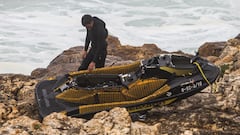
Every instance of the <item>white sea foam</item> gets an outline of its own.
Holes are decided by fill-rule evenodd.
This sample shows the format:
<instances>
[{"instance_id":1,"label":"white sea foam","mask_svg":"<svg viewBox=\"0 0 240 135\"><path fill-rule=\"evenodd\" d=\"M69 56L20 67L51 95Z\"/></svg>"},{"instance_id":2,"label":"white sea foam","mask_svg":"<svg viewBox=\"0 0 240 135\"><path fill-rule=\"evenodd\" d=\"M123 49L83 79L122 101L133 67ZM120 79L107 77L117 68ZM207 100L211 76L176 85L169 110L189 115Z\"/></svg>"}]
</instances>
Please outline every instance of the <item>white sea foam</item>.
<instances>
[{"instance_id":1,"label":"white sea foam","mask_svg":"<svg viewBox=\"0 0 240 135\"><path fill-rule=\"evenodd\" d=\"M186 52L193 53L199 46L205 42L214 41L223 41L232 38L238 34L240 29L240 19L239 14L240 4L239 0L231 0L227 1L223 0L190 0L169 0L165 1L147 0L123 0L119 1L105 0L91 0L87 1L79 0L63 0L60 2L57 0L44 0L40 1L26 0L19 1L11 0L6 1L0 1L0 73L10 73L21 72L28 75L34 69L40 67L46 67L52 59L64 50L77 45L84 45L85 30L81 25L80 19L83 14L88 13L102 18L106 23L110 34L118 37L122 44L128 44L137 46L141 46L145 43L155 43L162 49L170 51L182 50Z\"/></svg>"}]
</instances>

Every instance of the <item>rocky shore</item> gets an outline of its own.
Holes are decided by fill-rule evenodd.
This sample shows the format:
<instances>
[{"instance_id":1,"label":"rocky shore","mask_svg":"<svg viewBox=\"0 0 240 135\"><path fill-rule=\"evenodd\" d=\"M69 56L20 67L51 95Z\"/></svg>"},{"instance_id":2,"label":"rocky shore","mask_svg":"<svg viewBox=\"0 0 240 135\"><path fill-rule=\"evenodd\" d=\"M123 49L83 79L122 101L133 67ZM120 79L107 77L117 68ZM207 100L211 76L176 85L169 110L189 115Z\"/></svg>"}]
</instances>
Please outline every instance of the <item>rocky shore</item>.
<instances>
[{"instance_id":1,"label":"rocky shore","mask_svg":"<svg viewBox=\"0 0 240 135\"><path fill-rule=\"evenodd\" d=\"M71 71L76 71L82 59L80 53L83 47L77 46L64 51L49 63L48 67L35 69L29 76L18 74L0 74L0 135L13 135L17 134L26 135L52 135L56 134L69 135L130 135L205 135L236 135L240 133L240 43L240 34L236 37L222 42L208 42L202 45L199 49L199 55L219 66L222 70L221 78L212 87L208 87L201 92L184 100L163 107L155 108L148 112L145 121L133 121L129 114L125 108L115 108L109 111L105 111L95 114L93 118L89 120L78 118L69 117L59 113L53 113L46 117L41 121L39 121L37 108L34 97L34 90L36 85L39 81L50 77L67 73ZM184 53L182 52L167 52L162 50L153 44L145 44L140 47L135 47L128 45L122 45L116 37L111 36L107 39L109 45L106 66L119 65L133 62L133 61L151 57L163 53Z\"/></svg>"}]
</instances>

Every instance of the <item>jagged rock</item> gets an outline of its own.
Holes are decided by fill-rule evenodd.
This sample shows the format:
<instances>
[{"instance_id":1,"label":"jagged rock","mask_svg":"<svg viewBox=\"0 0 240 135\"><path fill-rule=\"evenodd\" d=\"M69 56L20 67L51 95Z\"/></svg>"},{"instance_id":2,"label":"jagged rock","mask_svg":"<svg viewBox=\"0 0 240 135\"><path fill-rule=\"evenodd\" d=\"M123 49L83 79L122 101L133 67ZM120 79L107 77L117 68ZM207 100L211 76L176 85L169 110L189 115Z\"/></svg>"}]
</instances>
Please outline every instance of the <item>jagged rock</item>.
<instances>
[{"instance_id":1,"label":"jagged rock","mask_svg":"<svg viewBox=\"0 0 240 135\"><path fill-rule=\"evenodd\" d=\"M207 59L207 60L213 63L214 63L219 60L220 60L220 58L216 56L209 56L205 58Z\"/></svg>"},{"instance_id":2,"label":"jagged rock","mask_svg":"<svg viewBox=\"0 0 240 135\"><path fill-rule=\"evenodd\" d=\"M133 122L132 124L131 135L159 135L160 131L161 133L160 129L161 131L160 126L162 124L158 123L152 126L146 125L145 123L137 121L138 122Z\"/></svg>"},{"instance_id":3,"label":"jagged rock","mask_svg":"<svg viewBox=\"0 0 240 135\"><path fill-rule=\"evenodd\" d=\"M220 55L225 47L226 46L226 42L207 42L205 43L199 47L198 51L199 55L203 57L212 56L216 56L216 57L220 56Z\"/></svg>"},{"instance_id":4,"label":"jagged rock","mask_svg":"<svg viewBox=\"0 0 240 135\"><path fill-rule=\"evenodd\" d=\"M220 82L218 82L218 87L219 85L218 91L222 93L223 94L219 95L218 102L220 104L218 104L221 108L223 110L229 110L235 112L240 112L240 91L239 93L240 85L240 79L239 74L234 74L228 75L230 74L225 74L224 76Z\"/></svg>"},{"instance_id":5,"label":"jagged rock","mask_svg":"<svg viewBox=\"0 0 240 135\"><path fill-rule=\"evenodd\" d=\"M3 125L0 129L0 134L43 134L47 135L60 134L73 134L86 135L93 134L104 135L108 134L115 135L134 135L145 134L158 135L159 131L158 126L159 124L154 125L150 126L144 123L136 122L132 123L131 119L128 112L123 108L115 108L109 111L110 112L105 111L95 114L94 118L88 121L78 118L72 118L63 114L59 113L53 113L44 118L43 122L41 124L38 120L34 120L26 116L21 116L15 119L9 120L5 123Z\"/></svg>"},{"instance_id":6,"label":"jagged rock","mask_svg":"<svg viewBox=\"0 0 240 135\"><path fill-rule=\"evenodd\" d=\"M239 39L240 41L240 34L238 34L235 38L235 39Z\"/></svg>"},{"instance_id":7,"label":"jagged rock","mask_svg":"<svg viewBox=\"0 0 240 135\"><path fill-rule=\"evenodd\" d=\"M117 56L123 59L124 60L132 60L136 61L137 60L149 58L156 55L163 53L167 53L169 52L163 51L154 44L145 44L139 47L132 46L128 45L122 45L118 39L118 38L113 36L109 36L107 40L108 42L108 54L110 55Z\"/></svg>"},{"instance_id":8,"label":"jagged rock","mask_svg":"<svg viewBox=\"0 0 240 135\"><path fill-rule=\"evenodd\" d=\"M108 55L106 59L106 60L105 64L106 63L105 67L108 67L120 65L129 64L135 62L132 60L124 60L120 57L111 55Z\"/></svg>"},{"instance_id":9,"label":"jagged rock","mask_svg":"<svg viewBox=\"0 0 240 135\"><path fill-rule=\"evenodd\" d=\"M228 65L229 69L227 70L234 71L235 71L239 69L240 65L240 40L238 39L232 39L228 40L226 44L227 44L227 45L219 57L219 60L215 61L215 64L220 66L227 65Z\"/></svg>"},{"instance_id":10,"label":"jagged rock","mask_svg":"<svg viewBox=\"0 0 240 135\"><path fill-rule=\"evenodd\" d=\"M0 125L4 123L6 121L10 119L16 118L24 114L30 116L36 117L37 114L33 114L37 111L35 104L34 93L35 86L37 83L37 81L33 79L32 78L31 76L27 76L18 74L2 74L4 75L0 75L0 99L1 103L0 108Z\"/></svg>"},{"instance_id":11,"label":"jagged rock","mask_svg":"<svg viewBox=\"0 0 240 135\"><path fill-rule=\"evenodd\" d=\"M108 52L111 53L112 53L113 50L117 50L116 49L121 47L121 44L118 38L113 36L109 35L107 39L108 47Z\"/></svg>"},{"instance_id":12,"label":"jagged rock","mask_svg":"<svg viewBox=\"0 0 240 135\"><path fill-rule=\"evenodd\" d=\"M51 132L53 129L53 131L58 132L62 134L79 134L80 130L81 129L83 124L86 120L79 118L75 118L69 117L61 113L52 113L43 119L42 126L43 124L42 132L40 133L45 134L50 134L48 135L52 134L48 132ZM47 128L48 131L46 133L44 127L48 127Z\"/></svg>"},{"instance_id":13,"label":"jagged rock","mask_svg":"<svg viewBox=\"0 0 240 135\"><path fill-rule=\"evenodd\" d=\"M128 45L123 45L117 48L113 48L109 54L112 55L121 57L124 60L132 60L136 61L137 60L149 58L153 56L158 55L162 53L166 53L166 51L163 51L160 49L154 44L145 44L141 47L136 47Z\"/></svg>"},{"instance_id":14,"label":"jagged rock","mask_svg":"<svg viewBox=\"0 0 240 135\"><path fill-rule=\"evenodd\" d=\"M16 108L16 103L15 105L3 103L0 103L0 125L7 121L9 119L17 118L19 115L18 111L19 112Z\"/></svg>"},{"instance_id":15,"label":"jagged rock","mask_svg":"<svg viewBox=\"0 0 240 135\"><path fill-rule=\"evenodd\" d=\"M35 78L41 78L45 76L48 71L46 68L38 68L34 69L31 73L31 76Z\"/></svg>"},{"instance_id":16,"label":"jagged rock","mask_svg":"<svg viewBox=\"0 0 240 135\"><path fill-rule=\"evenodd\" d=\"M34 120L26 116L19 116L18 118L10 120L3 124L3 125L0 129L0 134L3 135L14 135L18 134L27 135L33 134L34 129L35 130L37 130L41 127L41 123L37 120Z\"/></svg>"},{"instance_id":17,"label":"jagged rock","mask_svg":"<svg viewBox=\"0 0 240 135\"><path fill-rule=\"evenodd\" d=\"M130 134L131 128L131 122L132 122L128 112L123 108L115 108L109 111L110 112L105 111L98 113L95 115L94 115L93 119L89 120L88 122L84 123L83 127L80 132L80 133L85 134L97 134L101 135L108 134Z\"/></svg>"}]
</instances>

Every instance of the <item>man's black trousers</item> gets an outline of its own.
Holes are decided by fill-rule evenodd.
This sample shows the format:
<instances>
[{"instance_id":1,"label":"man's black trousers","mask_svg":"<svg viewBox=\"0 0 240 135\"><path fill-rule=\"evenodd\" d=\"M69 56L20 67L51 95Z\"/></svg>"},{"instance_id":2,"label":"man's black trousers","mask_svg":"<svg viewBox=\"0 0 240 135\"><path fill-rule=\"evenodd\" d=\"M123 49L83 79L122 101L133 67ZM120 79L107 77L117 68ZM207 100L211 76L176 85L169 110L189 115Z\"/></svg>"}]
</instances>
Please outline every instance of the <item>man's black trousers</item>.
<instances>
[{"instance_id":1,"label":"man's black trousers","mask_svg":"<svg viewBox=\"0 0 240 135\"><path fill-rule=\"evenodd\" d=\"M78 71L83 70L89 69L88 68L89 65L93 60L95 52L94 50L90 49L90 50L87 54L85 58L85 60L84 58L79 68L78 67ZM105 66L105 61L107 53L107 52L106 50L102 50L101 53L100 53L98 58L95 64L96 64L95 66L96 68L100 68Z\"/></svg>"}]
</instances>

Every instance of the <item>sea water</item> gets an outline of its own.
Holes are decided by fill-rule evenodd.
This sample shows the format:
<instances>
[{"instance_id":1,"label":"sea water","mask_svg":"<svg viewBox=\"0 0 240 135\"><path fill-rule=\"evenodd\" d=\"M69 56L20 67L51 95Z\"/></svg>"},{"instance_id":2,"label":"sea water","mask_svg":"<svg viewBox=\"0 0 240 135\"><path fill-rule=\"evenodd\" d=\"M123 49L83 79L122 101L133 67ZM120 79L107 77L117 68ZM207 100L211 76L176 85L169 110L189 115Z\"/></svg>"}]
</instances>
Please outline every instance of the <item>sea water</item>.
<instances>
[{"instance_id":1,"label":"sea water","mask_svg":"<svg viewBox=\"0 0 240 135\"><path fill-rule=\"evenodd\" d=\"M86 32L85 28L81 24L81 17L84 13L99 17L105 21L110 34L119 38L121 44L126 45L140 46L146 43L153 43L163 50L172 51L181 50L188 53L194 53L200 45L206 42L221 41L225 41L236 36L240 31L240 0L118 0L64 0L0 0L0 73L15 73L30 74L33 69L41 67L44 68L49 64L49 62L64 50L74 46L84 45L84 41Z\"/></svg>"}]
</instances>

